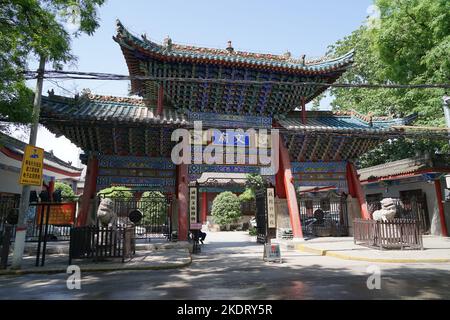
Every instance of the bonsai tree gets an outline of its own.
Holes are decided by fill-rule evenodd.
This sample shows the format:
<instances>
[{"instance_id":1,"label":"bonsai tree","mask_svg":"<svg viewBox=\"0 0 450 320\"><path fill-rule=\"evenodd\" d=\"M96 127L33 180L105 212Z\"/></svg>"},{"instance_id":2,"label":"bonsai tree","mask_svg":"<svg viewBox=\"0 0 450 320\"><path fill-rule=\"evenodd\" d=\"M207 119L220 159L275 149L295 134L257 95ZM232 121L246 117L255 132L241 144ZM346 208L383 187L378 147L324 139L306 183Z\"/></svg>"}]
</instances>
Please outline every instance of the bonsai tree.
<instances>
[{"instance_id":1,"label":"bonsai tree","mask_svg":"<svg viewBox=\"0 0 450 320\"><path fill-rule=\"evenodd\" d=\"M259 189L262 189L264 186L264 180L262 176L258 174L247 174L246 179L247 179L246 183L246 187L247 189L251 189L254 192Z\"/></svg>"},{"instance_id":2,"label":"bonsai tree","mask_svg":"<svg viewBox=\"0 0 450 320\"><path fill-rule=\"evenodd\" d=\"M214 199L212 207L212 216L214 217L214 221L221 226L225 226L229 224L234 223L241 217L241 207L239 198L232 192L227 191L221 193Z\"/></svg>"},{"instance_id":3,"label":"bonsai tree","mask_svg":"<svg viewBox=\"0 0 450 320\"><path fill-rule=\"evenodd\" d=\"M240 195L239 196L239 200L243 202L247 202L254 201L255 199L255 194L253 190L249 188L248 188Z\"/></svg>"},{"instance_id":4,"label":"bonsai tree","mask_svg":"<svg viewBox=\"0 0 450 320\"><path fill-rule=\"evenodd\" d=\"M140 207L142 211L143 216L140 224L147 225L160 225L166 222L168 204L167 204L165 196L161 192L157 191L148 191L144 192L140 200L141 204Z\"/></svg>"}]
</instances>

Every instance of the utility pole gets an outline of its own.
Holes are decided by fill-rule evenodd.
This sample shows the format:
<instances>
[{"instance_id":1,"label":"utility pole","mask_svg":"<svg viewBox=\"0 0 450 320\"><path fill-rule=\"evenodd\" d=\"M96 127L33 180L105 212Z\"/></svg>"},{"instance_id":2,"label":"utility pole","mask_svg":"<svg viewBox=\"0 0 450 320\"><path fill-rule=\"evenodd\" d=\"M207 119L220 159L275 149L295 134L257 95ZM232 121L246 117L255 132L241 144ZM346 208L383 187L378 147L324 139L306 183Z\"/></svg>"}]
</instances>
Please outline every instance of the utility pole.
<instances>
[{"instance_id":1,"label":"utility pole","mask_svg":"<svg viewBox=\"0 0 450 320\"><path fill-rule=\"evenodd\" d=\"M27 228L25 219L29 206L30 191L31 187L28 185L24 185L22 189L22 194L20 200L19 211L19 215L16 230L14 249L13 255L12 268L16 269L20 269L24 251L26 234ZM35 146L36 145L39 122L41 100L46 59L41 54L39 68L37 71L37 81L36 90L33 107L33 114L30 134L29 145Z\"/></svg>"}]
</instances>

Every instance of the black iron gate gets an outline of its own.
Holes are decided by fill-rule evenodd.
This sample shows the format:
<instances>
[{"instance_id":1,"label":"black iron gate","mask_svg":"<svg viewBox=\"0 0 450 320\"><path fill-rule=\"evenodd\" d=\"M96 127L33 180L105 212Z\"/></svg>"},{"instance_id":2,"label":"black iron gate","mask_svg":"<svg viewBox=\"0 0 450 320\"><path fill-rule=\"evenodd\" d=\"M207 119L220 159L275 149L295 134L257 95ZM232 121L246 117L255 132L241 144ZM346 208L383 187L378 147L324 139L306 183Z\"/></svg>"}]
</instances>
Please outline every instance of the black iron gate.
<instances>
[{"instance_id":1,"label":"black iron gate","mask_svg":"<svg viewBox=\"0 0 450 320\"><path fill-rule=\"evenodd\" d=\"M266 188L257 190L255 193L256 203L256 219L257 241L259 243L263 243L263 244L267 243L268 237L267 209L267 203Z\"/></svg>"},{"instance_id":2,"label":"black iron gate","mask_svg":"<svg viewBox=\"0 0 450 320\"><path fill-rule=\"evenodd\" d=\"M336 192L322 193L317 193L299 194L299 213L304 237L325 236L348 236L348 214L347 210L346 197L335 193Z\"/></svg>"},{"instance_id":3,"label":"black iron gate","mask_svg":"<svg viewBox=\"0 0 450 320\"><path fill-rule=\"evenodd\" d=\"M100 196L99 203L103 199L107 198L112 200L113 211L117 218L117 225L126 226L134 226L136 239L165 239L170 240L172 232L171 214L172 204L172 197L156 191L145 192L139 191L131 191L132 196L126 197L108 196L108 194L104 194Z\"/></svg>"}]
</instances>

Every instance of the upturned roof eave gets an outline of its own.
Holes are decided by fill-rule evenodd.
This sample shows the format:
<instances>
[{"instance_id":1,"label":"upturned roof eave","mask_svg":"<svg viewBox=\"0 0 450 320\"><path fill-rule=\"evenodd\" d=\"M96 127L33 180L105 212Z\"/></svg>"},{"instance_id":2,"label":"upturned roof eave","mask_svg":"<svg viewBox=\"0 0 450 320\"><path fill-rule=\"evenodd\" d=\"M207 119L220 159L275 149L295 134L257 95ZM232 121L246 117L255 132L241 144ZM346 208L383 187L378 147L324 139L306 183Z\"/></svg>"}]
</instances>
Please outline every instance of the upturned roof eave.
<instances>
[{"instance_id":1,"label":"upturned roof eave","mask_svg":"<svg viewBox=\"0 0 450 320\"><path fill-rule=\"evenodd\" d=\"M169 50L165 47L149 40L142 40L133 35L118 21L117 28L117 34L113 38L122 48L122 50L129 50L130 53L139 52L152 58L176 60L187 60L191 59L196 61L208 63L237 64L253 68L267 67L296 73L301 74L318 74L338 72L344 72L353 62L354 50L352 50L342 56L308 64L303 64L286 61L281 60L274 60L259 58L247 58L241 54L259 55L255 53L251 53L237 52L240 54L228 54L222 53L214 54L206 52L201 53L197 52L190 52L187 50L179 50L175 49ZM195 47L200 50L203 49L208 50L208 48ZM130 60L129 56L125 55L126 60ZM133 57L138 60L140 58Z\"/></svg>"}]
</instances>

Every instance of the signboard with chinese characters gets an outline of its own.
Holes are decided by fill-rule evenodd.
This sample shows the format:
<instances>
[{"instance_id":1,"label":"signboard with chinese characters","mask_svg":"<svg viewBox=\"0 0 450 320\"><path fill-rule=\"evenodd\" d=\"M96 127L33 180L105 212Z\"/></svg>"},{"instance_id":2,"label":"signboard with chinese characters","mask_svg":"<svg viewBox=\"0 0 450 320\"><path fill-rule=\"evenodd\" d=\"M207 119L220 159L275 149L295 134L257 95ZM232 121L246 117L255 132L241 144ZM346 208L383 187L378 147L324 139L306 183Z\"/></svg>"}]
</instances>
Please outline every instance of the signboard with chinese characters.
<instances>
[{"instance_id":1,"label":"signboard with chinese characters","mask_svg":"<svg viewBox=\"0 0 450 320\"><path fill-rule=\"evenodd\" d=\"M189 190L189 218L190 224L194 224L197 223L197 211L198 207L197 205L198 189L195 187L190 187Z\"/></svg>"},{"instance_id":2,"label":"signboard with chinese characters","mask_svg":"<svg viewBox=\"0 0 450 320\"><path fill-rule=\"evenodd\" d=\"M276 228L276 224L275 205L275 195L274 188L267 188L267 210L268 224L268 228Z\"/></svg>"},{"instance_id":3,"label":"signboard with chinese characters","mask_svg":"<svg viewBox=\"0 0 450 320\"><path fill-rule=\"evenodd\" d=\"M73 225L75 221L76 203L74 202L72 203L64 203L57 205L50 205L48 224L50 225L61 226ZM43 206L39 205L37 209L36 221L39 225L41 222L41 216L44 210L44 218L43 220L45 224L46 219L46 215L48 207L44 205Z\"/></svg>"},{"instance_id":4,"label":"signboard with chinese characters","mask_svg":"<svg viewBox=\"0 0 450 320\"><path fill-rule=\"evenodd\" d=\"M42 186L43 172L44 149L29 145L25 147L24 153L20 175L19 182L22 185L31 185Z\"/></svg>"}]
</instances>

